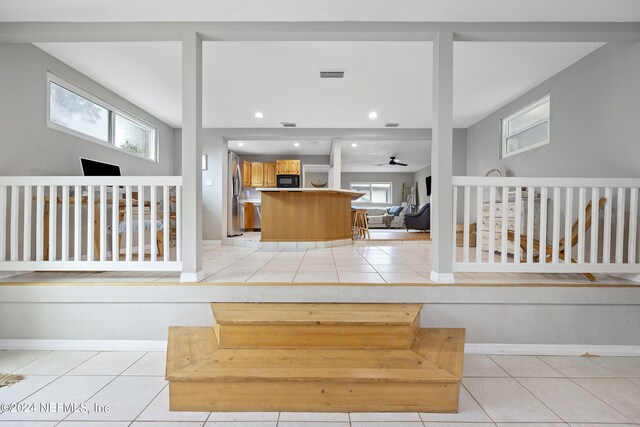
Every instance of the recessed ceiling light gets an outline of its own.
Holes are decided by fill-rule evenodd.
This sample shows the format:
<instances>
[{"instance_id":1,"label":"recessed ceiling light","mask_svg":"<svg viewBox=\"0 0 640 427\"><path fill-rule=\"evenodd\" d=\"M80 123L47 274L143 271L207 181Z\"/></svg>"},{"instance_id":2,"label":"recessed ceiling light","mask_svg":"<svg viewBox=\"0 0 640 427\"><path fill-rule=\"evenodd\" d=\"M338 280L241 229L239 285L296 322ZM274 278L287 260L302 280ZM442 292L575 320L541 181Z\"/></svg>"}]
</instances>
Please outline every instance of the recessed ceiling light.
<instances>
[{"instance_id":1,"label":"recessed ceiling light","mask_svg":"<svg viewBox=\"0 0 640 427\"><path fill-rule=\"evenodd\" d=\"M352 143L351 145L352 147L356 147L359 145L356 143Z\"/></svg>"},{"instance_id":2,"label":"recessed ceiling light","mask_svg":"<svg viewBox=\"0 0 640 427\"><path fill-rule=\"evenodd\" d=\"M262 112L259 111L254 114L255 118L262 119L264 116Z\"/></svg>"},{"instance_id":3,"label":"recessed ceiling light","mask_svg":"<svg viewBox=\"0 0 640 427\"><path fill-rule=\"evenodd\" d=\"M238 146L243 147L244 145L244 143L240 142L239 141Z\"/></svg>"},{"instance_id":4,"label":"recessed ceiling light","mask_svg":"<svg viewBox=\"0 0 640 427\"><path fill-rule=\"evenodd\" d=\"M373 111L369 113L368 118L372 120L376 119L378 116L377 112Z\"/></svg>"},{"instance_id":5,"label":"recessed ceiling light","mask_svg":"<svg viewBox=\"0 0 640 427\"><path fill-rule=\"evenodd\" d=\"M294 144L295 147L299 147L300 145L301 144L297 142L295 143Z\"/></svg>"}]
</instances>

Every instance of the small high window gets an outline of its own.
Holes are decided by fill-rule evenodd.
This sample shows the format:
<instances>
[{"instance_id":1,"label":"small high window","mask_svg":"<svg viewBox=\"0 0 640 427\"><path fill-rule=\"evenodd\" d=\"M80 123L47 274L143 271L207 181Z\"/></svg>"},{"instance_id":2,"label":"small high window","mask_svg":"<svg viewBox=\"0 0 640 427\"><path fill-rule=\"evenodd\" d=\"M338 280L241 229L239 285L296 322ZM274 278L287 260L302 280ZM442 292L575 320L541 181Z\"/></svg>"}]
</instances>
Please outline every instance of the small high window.
<instances>
[{"instance_id":1,"label":"small high window","mask_svg":"<svg viewBox=\"0 0 640 427\"><path fill-rule=\"evenodd\" d=\"M550 95L548 94L508 116L502 120L502 158L507 157L548 144L550 141Z\"/></svg>"},{"instance_id":2,"label":"small high window","mask_svg":"<svg viewBox=\"0 0 640 427\"><path fill-rule=\"evenodd\" d=\"M350 183L350 190L366 193L366 194L356 201L359 203L363 202L366 203L375 203L388 204L392 203L392 183L389 182L385 183Z\"/></svg>"},{"instance_id":3,"label":"small high window","mask_svg":"<svg viewBox=\"0 0 640 427\"><path fill-rule=\"evenodd\" d=\"M115 148L153 161L157 161L157 130L152 126L126 113L73 85L49 73L48 78L49 91L48 108L48 126L94 142L108 145Z\"/></svg>"}]
</instances>

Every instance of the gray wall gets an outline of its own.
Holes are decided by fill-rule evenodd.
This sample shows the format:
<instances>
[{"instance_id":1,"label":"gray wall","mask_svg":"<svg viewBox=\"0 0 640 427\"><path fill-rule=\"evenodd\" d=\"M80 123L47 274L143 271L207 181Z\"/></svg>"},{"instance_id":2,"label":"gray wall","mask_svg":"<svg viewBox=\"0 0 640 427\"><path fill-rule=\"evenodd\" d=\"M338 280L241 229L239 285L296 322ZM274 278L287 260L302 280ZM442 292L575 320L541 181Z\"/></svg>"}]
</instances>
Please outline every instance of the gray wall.
<instances>
[{"instance_id":1,"label":"gray wall","mask_svg":"<svg viewBox=\"0 0 640 427\"><path fill-rule=\"evenodd\" d=\"M345 189L349 189L352 182L392 182L392 205L400 205L402 201L402 191L403 185L410 187L414 185L414 173L374 172L368 173L365 172L361 173L341 173L341 188Z\"/></svg>"},{"instance_id":2,"label":"gray wall","mask_svg":"<svg viewBox=\"0 0 640 427\"><path fill-rule=\"evenodd\" d=\"M35 339L90 340L79 345L91 345L94 340L165 340L169 326L210 326L212 321L209 302L326 302L328 297L335 303L368 302L424 303L421 321L422 327L462 327L467 329L466 343L621 345L640 345L640 329L635 327L640 311L640 294L637 289L620 287L509 287L481 286L345 286L336 292L336 286L298 286L294 283L283 286L217 286L213 284L167 284L153 286L73 286L50 284L43 286L0 286L0 339ZM577 348L575 354L584 354L585 348Z\"/></svg>"},{"instance_id":3,"label":"gray wall","mask_svg":"<svg viewBox=\"0 0 640 427\"><path fill-rule=\"evenodd\" d=\"M71 175L81 175L79 156L120 164L124 175L173 175L173 130L162 122L70 67L31 44L0 44L0 92L4 101L0 103L0 121L2 152L0 159L0 175L14 176ZM158 128L159 144L159 164L47 127L47 70L94 95L137 116Z\"/></svg>"},{"instance_id":4,"label":"gray wall","mask_svg":"<svg viewBox=\"0 0 640 427\"><path fill-rule=\"evenodd\" d=\"M511 175L519 176L598 177L640 177L640 121L638 117L638 102L640 95L640 43L610 43L597 50L467 129L467 175L480 175L491 165L500 165L511 171ZM501 160L500 120L514 111L546 94L551 93L550 144Z\"/></svg>"},{"instance_id":5,"label":"gray wall","mask_svg":"<svg viewBox=\"0 0 640 427\"><path fill-rule=\"evenodd\" d=\"M418 197L417 204L422 205L430 201L430 197L427 197L426 182L425 178L431 175L431 165L430 165L414 173L413 181L418 183Z\"/></svg>"}]
</instances>

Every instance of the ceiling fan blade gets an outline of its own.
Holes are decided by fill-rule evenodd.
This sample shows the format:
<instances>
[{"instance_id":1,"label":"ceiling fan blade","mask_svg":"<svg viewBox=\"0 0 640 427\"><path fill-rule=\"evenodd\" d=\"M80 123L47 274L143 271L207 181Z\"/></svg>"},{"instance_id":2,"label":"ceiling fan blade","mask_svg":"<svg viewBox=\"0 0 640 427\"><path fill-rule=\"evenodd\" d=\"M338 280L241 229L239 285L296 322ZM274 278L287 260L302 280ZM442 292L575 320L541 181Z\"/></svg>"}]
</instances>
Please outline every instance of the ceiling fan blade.
<instances>
[{"instance_id":1,"label":"ceiling fan blade","mask_svg":"<svg viewBox=\"0 0 640 427\"><path fill-rule=\"evenodd\" d=\"M377 164L374 164L374 166L384 166L389 164L387 163L381 163Z\"/></svg>"},{"instance_id":2,"label":"ceiling fan blade","mask_svg":"<svg viewBox=\"0 0 640 427\"><path fill-rule=\"evenodd\" d=\"M399 162L395 162L394 164L396 165L403 166L408 166L408 164Z\"/></svg>"}]
</instances>

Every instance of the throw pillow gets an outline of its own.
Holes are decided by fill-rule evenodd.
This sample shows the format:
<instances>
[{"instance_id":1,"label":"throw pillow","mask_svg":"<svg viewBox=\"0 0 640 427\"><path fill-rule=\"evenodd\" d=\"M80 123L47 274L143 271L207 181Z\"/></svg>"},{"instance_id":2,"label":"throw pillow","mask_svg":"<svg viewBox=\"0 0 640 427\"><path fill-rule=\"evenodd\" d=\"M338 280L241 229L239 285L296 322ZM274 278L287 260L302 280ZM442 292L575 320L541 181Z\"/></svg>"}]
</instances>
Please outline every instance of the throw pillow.
<instances>
[{"instance_id":1,"label":"throw pillow","mask_svg":"<svg viewBox=\"0 0 640 427\"><path fill-rule=\"evenodd\" d=\"M389 214L394 216L398 216L402 211L405 208L402 206L394 206L390 208L389 209Z\"/></svg>"}]
</instances>

